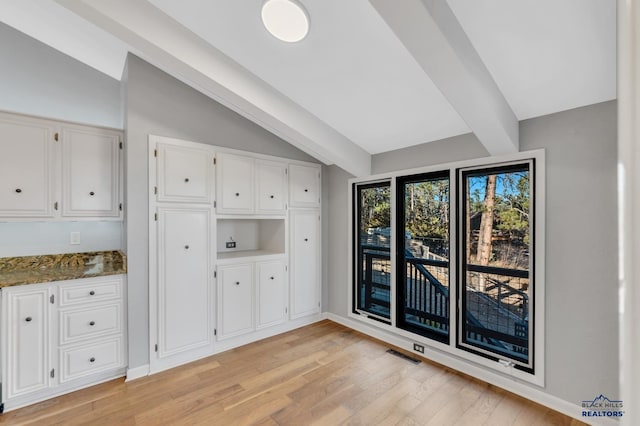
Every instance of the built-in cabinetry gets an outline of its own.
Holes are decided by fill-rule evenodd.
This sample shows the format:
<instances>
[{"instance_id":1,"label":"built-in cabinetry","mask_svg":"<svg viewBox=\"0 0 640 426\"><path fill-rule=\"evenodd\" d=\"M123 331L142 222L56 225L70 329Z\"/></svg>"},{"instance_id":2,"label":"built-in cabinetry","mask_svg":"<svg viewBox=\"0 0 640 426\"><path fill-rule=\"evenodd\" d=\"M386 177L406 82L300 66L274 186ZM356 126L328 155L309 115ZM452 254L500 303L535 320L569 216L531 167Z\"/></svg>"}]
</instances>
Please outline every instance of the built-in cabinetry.
<instances>
[{"instance_id":1,"label":"built-in cabinetry","mask_svg":"<svg viewBox=\"0 0 640 426\"><path fill-rule=\"evenodd\" d=\"M61 220L87 218L109 218L120 219L122 215L121 164L122 131L67 123L0 112L0 218L11 220Z\"/></svg>"},{"instance_id":2,"label":"built-in cabinetry","mask_svg":"<svg viewBox=\"0 0 640 426\"><path fill-rule=\"evenodd\" d=\"M97 382L123 375L125 363L124 312L124 275L8 287L2 288L2 314L0 343L2 348L2 387L3 401L12 408L78 389Z\"/></svg>"},{"instance_id":3,"label":"built-in cabinetry","mask_svg":"<svg viewBox=\"0 0 640 426\"><path fill-rule=\"evenodd\" d=\"M287 205L287 163L275 161L256 159L249 156L226 153L219 153L216 160L217 168L217 212L221 214L285 214Z\"/></svg>"},{"instance_id":4,"label":"built-in cabinetry","mask_svg":"<svg viewBox=\"0 0 640 426\"><path fill-rule=\"evenodd\" d=\"M319 165L150 135L150 220L151 373L286 330L320 318L320 169Z\"/></svg>"}]
</instances>

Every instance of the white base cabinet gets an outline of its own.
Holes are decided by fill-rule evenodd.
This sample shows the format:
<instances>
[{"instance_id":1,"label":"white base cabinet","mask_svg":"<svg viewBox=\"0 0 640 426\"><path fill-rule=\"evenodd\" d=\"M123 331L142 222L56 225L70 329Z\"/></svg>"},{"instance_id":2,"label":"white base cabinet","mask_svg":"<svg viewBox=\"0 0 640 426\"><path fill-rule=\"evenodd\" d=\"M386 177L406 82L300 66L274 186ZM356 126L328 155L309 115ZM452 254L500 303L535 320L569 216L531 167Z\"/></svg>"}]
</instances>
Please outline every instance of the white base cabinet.
<instances>
[{"instance_id":1,"label":"white base cabinet","mask_svg":"<svg viewBox=\"0 0 640 426\"><path fill-rule=\"evenodd\" d=\"M2 309L0 346L2 358L2 401L9 410L123 375L125 366L124 305L123 299L125 280L124 276L102 277L2 288Z\"/></svg>"},{"instance_id":2,"label":"white base cabinet","mask_svg":"<svg viewBox=\"0 0 640 426\"><path fill-rule=\"evenodd\" d=\"M248 262L241 260L237 262L228 262L219 266L217 271L218 283L218 340L223 340L286 322L288 310L286 298L286 261L279 260Z\"/></svg>"}]
</instances>

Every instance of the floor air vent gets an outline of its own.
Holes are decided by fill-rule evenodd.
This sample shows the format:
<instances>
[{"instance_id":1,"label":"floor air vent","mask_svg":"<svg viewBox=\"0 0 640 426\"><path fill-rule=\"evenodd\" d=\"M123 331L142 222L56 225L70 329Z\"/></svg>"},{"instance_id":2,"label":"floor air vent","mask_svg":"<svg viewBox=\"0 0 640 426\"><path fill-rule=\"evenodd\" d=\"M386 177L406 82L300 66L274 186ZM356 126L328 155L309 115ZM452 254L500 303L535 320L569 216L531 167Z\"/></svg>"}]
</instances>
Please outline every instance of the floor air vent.
<instances>
[{"instance_id":1,"label":"floor air vent","mask_svg":"<svg viewBox=\"0 0 640 426\"><path fill-rule=\"evenodd\" d=\"M414 358L397 351L393 349L388 349L386 352L411 362L415 364L417 364L421 363L421 360Z\"/></svg>"}]
</instances>

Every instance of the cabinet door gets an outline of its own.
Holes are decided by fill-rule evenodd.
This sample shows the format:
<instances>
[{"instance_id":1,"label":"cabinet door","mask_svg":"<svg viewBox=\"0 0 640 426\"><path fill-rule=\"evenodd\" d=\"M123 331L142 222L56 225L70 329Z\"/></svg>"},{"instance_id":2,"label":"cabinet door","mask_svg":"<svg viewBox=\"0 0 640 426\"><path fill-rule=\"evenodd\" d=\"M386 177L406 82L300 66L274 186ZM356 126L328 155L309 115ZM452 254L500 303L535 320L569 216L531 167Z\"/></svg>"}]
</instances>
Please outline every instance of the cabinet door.
<instances>
[{"instance_id":1,"label":"cabinet door","mask_svg":"<svg viewBox=\"0 0 640 426\"><path fill-rule=\"evenodd\" d=\"M254 161L252 158L230 154L218 154L217 161L217 211L220 213L254 213Z\"/></svg>"},{"instance_id":2,"label":"cabinet door","mask_svg":"<svg viewBox=\"0 0 640 426\"><path fill-rule=\"evenodd\" d=\"M158 143L156 152L157 172L157 200L163 202L200 203L211 203L211 187L213 166L213 152L207 149L162 143Z\"/></svg>"},{"instance_id":3,"label":"cabinet door","mask_svg":"<svg viewBox=\"0 0 640 426\"><path fill-rule=\"evenodd\" d=\"M291 300L291 319L319 312L320 307L320 215L318 210L300 210L291 212L291 262L290 266L291 272L290 278Z\"/></svg>"},{"instance_id":4,"label":"cabinet door","mask_svg":"<svg viewBox=\"0 0 640 426\"><path fill-rule=\"evenodd\" d=\"M219 267L218 274L218 315L219 339L231 337L253 331L253 264L235 264L233 265L223 266Z\"/></svg>"},{"instance_id":5,"label":"cabinet door","mask_svg":"<svg viewBox=\"0 0 640 426\"><path fill-rule=\"evenodd\" d=\"M53 167L54 161L53 148L55 130L53 126L37 120L33 120L0 113L0 216L9 217L52 217L54 202L52 192L54 181L54 172Z\"/></svg>"},{"instance_id":6,"label":"cabinet door","mask_svg":"<svg viewBox=\"0 0 640 426\"><path fill-rule=\"evenodd\" d=\"M120 216L119 207L119 158L120 154L118 134L111 131L87 128L65 127L62 132L63 204L63 216L72 217L116 217Z\"/></svg>"},{"instance_id":7,"label":"cabinet door","mask_svg":"<svg viewBox=\"0 0 640 426\"><path fill-rule=\"evenodd\" d=\"M285 266L283 262L279 261L273 262L257 263L256 305L257 325L258 329L282 323L286 320L286 281Z\"/></svg>"},{"instance_id":8,"label":"cabinet door","mask_svg":"<svg viewBox=\"0 0 640 426\"><path fill-rule=\"evenodd\" d=\"M212 296L210 282L210 265L211 213L209 208L196 209L160 208L158 212L158 290L157 299L158 321L158 358L163 359L180 355L180 360L185 362L192 354L194 359L200 354L199 350L203 348L208 349L213 342L212 323Z\"/></svg>"},{"instance_id":9,"label":"cabinet door","mask_svg":"<svg viewBox=\"0 0 640 426\"><path fill-rule=\"evenodd\" d=\"M316 167L297 165L289 165L289 175L290 207L318 207L320 204L320 169Z\"/></svg>"},{"instance_id":10,"label":"cabinet door","mask_svg":"<svg viewBox=\"0 0 640 426\"><path fill-rule=\"evenodd\" d=\"M287 171L286 164L270 161L256 160L256 212L270 214L284 214L286 209L287 185Z\"/></svg>"},{"instance_id":11,"label":"cabinet door","mask_svg":"<svg viewBox=\"0 0 640 426\"><path fill-rule=\"evenodd\" d=\"M3 373L3 383L6 387L6 399L48 388L50 384L49 333L49 288L44 288L29 290L4 289L3 302L3 336L6 359L2 362L5 369Z\"/></svg>"}]
</instances>

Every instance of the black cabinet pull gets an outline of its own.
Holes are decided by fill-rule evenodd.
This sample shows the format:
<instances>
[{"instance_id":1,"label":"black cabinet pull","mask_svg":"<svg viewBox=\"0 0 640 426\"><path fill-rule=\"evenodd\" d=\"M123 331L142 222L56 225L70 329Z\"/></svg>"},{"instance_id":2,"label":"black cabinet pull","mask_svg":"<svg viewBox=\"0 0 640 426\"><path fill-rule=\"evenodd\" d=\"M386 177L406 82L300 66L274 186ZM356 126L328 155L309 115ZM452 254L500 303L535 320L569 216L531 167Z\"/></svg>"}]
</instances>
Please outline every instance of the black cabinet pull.
<instances>
[{"instance_id":1,"label":"black cabinet pull","mask_svg":"<svg viewBox=\"0 0 640 426\"><path fill-rule=\"evenodd\" d=\"M240 282L236 282L235 285L240 285Z\"/></svg>"},{"instance_id":2,"label":"black cabinet pull","mask_svg":"<svg viewBox=\"0 0 640 426\"><path fill-rule=\"evenodd\" d=\"M304 192L308 192L308 188L307 190L305 187Z\"/></svg>"},{"instance_id":3,"label":"black cabinet pull","mask_svg":"<svg viewBox=\"0 0 640 426\"><path fill-rule=\"evenodd\" d=\"M32 317L28 316L30 317L26 317L25 321L27 322L31 322L32 321Z\"/></svg>"},{"instance_id":4,"label":"black cabinet pull","mask_svg":"<svg viewBox=\"0 0 640 426\"><path fill-rule=\"evenodd\" d=\"M270 280L274 280L274 277L272 276L271 275Z\"/></svg>"},{"instance_id":5,"label":"black cabinet pull","mask_svg":"<svg viewBox=\"0 0 640 426\"><path fill-rule=\"evenodd\" d=\"M88 194L91 196L94 196L95 194L96 193L92 191Z\"/></svg>"},{"instance_id":6,"label":"black cabinet pull","mask_svg":"<svg viewBox=\"0 0 640 426\"><path fill-rule=\"evenodd\" d=\"M189 178L185 178L184 180L187 184L189 182Z\"/></svg>"},{"instance_id":7,"label":"black cabinet pull","mask_svg":"<svg viewBox=\"0 0 640 426\"><path fill-rule=\"evenodd\" d=\"M93 296L94 294L95 296L95 291L91 290L89 293L89 295Z\"/></svg>"},{"instance_id":8,"label":"black cabinet pull","mask_svg":"<svg viewBox=\"0 0 640 426\"><path fill-rule=\"evenodd\" d=\"M189 249L189 245L185 245L184 247L185 249Z\"/></svg>"},{"instance_id":9,"label":"black cabinet pull","mask_svg":"<svg viewBox=\"0 0 640 426\"><path fill-rule=\"evenodd\" d=\"M270 198L273 199L274 197L274 195L270 195Z\"/></svg>"},{"instance_id":10,"label":"black cabinet pull","mask_svg":"<svg viewBox=\"0 0 640 426\"><path fill-rule=\"evenodd\" d=\"M18 188L16 189L15 190L16 193L21 193L22 191L22 189Z\"/></svg>"},{"instance_id":11,"label":"black cabinet pull","mask_svg":"<svg viewBox=\"0 0 640 426\"><path fill-rule=\"evenodd\" d=\"M305 238L304 241L307 242L308 240L308 238Z\"/></svg>"},{"instance_id":12,"label":"black cabinet pull","mask_svg":"<svg viewBox=\"0 0 640 426\"><path fill-rule=\"evenodd\" d=\"M237 191L235 194L236 198L237 197L240 195Z\"/></svg>"},{"instance_id":13,"label":"black cabinet pull","mask_svg":"<svg viewBox=\"0 0 640 426\"><path fill-rule=\"evenodd\" d=\"M92 363L95 362L96 358L95 360L95 357L92 357L88 360Z\"/></svg>"},{"instance_id":14,"label":"black cabinet pull","mask_svg":"<svg viewBox=\"0 0 640 426\"><path fill-rule=\"evenodd\" d=\"M89 325L92 326L96 325L95 324L95 321L90 321Z\"/></svg>"}]
</instances>

